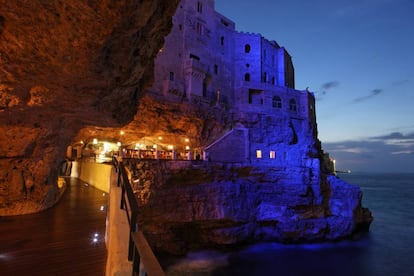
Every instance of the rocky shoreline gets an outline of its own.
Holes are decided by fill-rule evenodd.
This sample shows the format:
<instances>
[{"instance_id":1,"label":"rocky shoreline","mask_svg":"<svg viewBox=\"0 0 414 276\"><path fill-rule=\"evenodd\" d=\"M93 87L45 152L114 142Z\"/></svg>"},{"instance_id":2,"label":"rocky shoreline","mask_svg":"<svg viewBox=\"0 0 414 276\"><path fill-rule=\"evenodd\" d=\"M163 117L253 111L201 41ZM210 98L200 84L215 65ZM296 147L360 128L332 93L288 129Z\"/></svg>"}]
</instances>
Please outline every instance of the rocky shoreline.
<instances>
[{"instance_id":1,"label":"rocky shoreline","mask_svg":"<svg viewBox=\"0 0 414 276\"><path fill-rule=\"evenodd\" d=\"M304 168L258 168L240 165L203 162L167 162L130 160L126 162L141 209L139 217L140 225L150 243L156 251L179 255L201 248L227 248L239 245L261 242L302 243L332 241L349 238L357 233L367 231L373 219L370 211L361 205L362 193L359 187L347 183L333 175L321 175L320 185L312 185L311 179L305 180L299 177L305 175Z\"/></svg>"}]
</instances>

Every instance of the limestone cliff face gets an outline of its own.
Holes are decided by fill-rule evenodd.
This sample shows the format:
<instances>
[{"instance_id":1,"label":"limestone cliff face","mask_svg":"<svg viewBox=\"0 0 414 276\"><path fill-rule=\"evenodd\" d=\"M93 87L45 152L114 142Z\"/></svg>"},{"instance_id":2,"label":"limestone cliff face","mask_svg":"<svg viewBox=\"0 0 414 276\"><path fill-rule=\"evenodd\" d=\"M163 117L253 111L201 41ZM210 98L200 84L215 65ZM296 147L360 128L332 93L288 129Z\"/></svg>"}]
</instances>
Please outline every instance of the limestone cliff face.
<instances>
[{"instance_id":1,"label":"limestone cliff face","mask_svg":"<svg viewBox=\"0 0 414 276\"><path fill-rule=\"evenodd\" d=\"M82 139L87 138L77 134L82 130L89 129L93 130L100 127L119 127L132 120L137 108L136 103L145 87L151 84L153 60L171 26L171 17L175 11L177 0L117 1L113 0L97 1L12 1L0 0L0 130L2 134L0 138L0 214L19 214L37 211L51 206L57 199L59 192L56 184L59 164L65 155L66 148L77 136Z\"/></svg>"},{"instance_id":2,"label":"limestone cliff face","mask_svg":"<svg viewBox=\"0 0 414 276\"><path fill-rule=\"evenodd\" d=\"M362 193L358 187L348 184L332 175L322 175L322 180L316 183L314 177L307 168L284 167L280 168L273 167L262 168L236 164L193 162L144 161L128 160L126 163L140 207L140 224L151 244L156 250L177 254L182 254L192 249L211 247L222 248L234 245L266 241L273 241L293 243L304 242L316 242L343 239L361 231L366 231L372 220L371 212L361 206Z\"/></svg>"}]
</instances>

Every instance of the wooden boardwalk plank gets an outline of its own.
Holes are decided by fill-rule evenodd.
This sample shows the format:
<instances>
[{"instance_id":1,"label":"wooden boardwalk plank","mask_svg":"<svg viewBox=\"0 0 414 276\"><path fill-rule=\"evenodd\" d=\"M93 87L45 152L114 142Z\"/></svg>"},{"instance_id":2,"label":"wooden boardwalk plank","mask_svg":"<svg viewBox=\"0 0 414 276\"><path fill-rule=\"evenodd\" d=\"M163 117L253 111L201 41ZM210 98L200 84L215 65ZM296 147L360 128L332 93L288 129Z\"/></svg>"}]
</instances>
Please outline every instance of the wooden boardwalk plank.
<instances>
[{"instance_id":1,"label":"wooden boardwalk plank","mask_svg":"<svg viewBox=\"0 0 414 276\"><path fill-rule=\"evenodd\" d=\"M104 275L106 259L105 235L106 217L108 198L107 194L74 178L67 178L68 188L59 203L53 208L37 214L7 217L0 217L0 275ZM97 242L93 241L95 233L98 233ZM101 206L105 207L101 211Z\"/></svg>"}]
</instances>

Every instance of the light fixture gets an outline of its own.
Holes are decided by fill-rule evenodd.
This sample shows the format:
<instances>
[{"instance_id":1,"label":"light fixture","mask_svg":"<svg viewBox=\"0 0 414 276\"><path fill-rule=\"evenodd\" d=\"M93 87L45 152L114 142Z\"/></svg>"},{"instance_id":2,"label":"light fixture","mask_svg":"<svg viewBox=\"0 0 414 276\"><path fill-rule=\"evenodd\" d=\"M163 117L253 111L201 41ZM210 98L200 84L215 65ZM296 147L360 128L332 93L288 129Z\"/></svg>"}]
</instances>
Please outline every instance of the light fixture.
<instances>
[{"instance_id":1,"label":"light fixture","mask_svg":"<svg viewBox=\"0 0 414 276\"><path fill-rule=\"evenodd\" d=\"M168 149L171 150L173 150L174 146L173 148L173 145L168 145Z\"/></svg>"},{"instance_id":2,"label":"light fixture","mask_svg":"<svg viewBox=\"0 0 414 276\"><path fill-rule=\"evenodd\" d=\"M185 147L186 150L190 150L190 147L188 146Z\"/></svg>"},{"instance_id":3,"label":"light fixture","mask_svg":"<svg viewBox=\"0 0 414 276\"><path fill-rule=\"evenodd\" d=\"M122 129L120 132L120 135L124 135L125 133Z\"/></svg>"},{"instance_id":4,"label":"light fixture","mask_svg":"<svg viewBox=\"0 0 414 276\"><path fill-rule=\"evenodd\" d=\"M95 145L99 142L98 141L95 137L93 140L93 144Z\"/></svg>"},{"instance_id":5,"label":"light fixture","mask_svg":"<svg viewBox=\"0 0 414 276\"><path fill-rule=\"evenodd\" d=\"M99 238L99 234L97 233L95 233L92 239L93 244L94 243L97 243L99 241L98 236Z\"/></svg>"}]
</instances>

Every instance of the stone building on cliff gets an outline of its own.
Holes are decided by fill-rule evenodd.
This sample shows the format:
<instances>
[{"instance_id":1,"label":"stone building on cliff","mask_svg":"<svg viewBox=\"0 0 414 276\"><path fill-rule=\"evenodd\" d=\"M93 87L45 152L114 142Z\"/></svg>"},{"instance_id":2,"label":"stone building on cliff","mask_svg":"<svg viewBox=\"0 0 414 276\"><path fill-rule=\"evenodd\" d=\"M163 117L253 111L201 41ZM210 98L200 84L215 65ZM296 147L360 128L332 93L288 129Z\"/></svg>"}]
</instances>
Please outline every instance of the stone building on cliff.
<instances>
[{"instance_id":1,"label":"stone building on cliff","mask_svg":"<svg viewBox=\"0 0 414 276\"><path fill-rule=\"evenodd\" d=\"M237 31L234 22L217 12L214 7L214 0L182 0L178 6L173 22L172 32L166 37L164 46L159 52L155 62L155 70L154 83L150 90L150 94L160 96L166 101L181 102L188 102L210 108L225 109L232 117L232 127L218 139L204 146L205 159L213 161L238 162L277 166L281 165L308 166L315 161L308 158L316 136L315 100L312 93L295 89L294 68L290 54L275 41L270 41L259 34L245 33Z\"/></svg>"}]
</instances>

